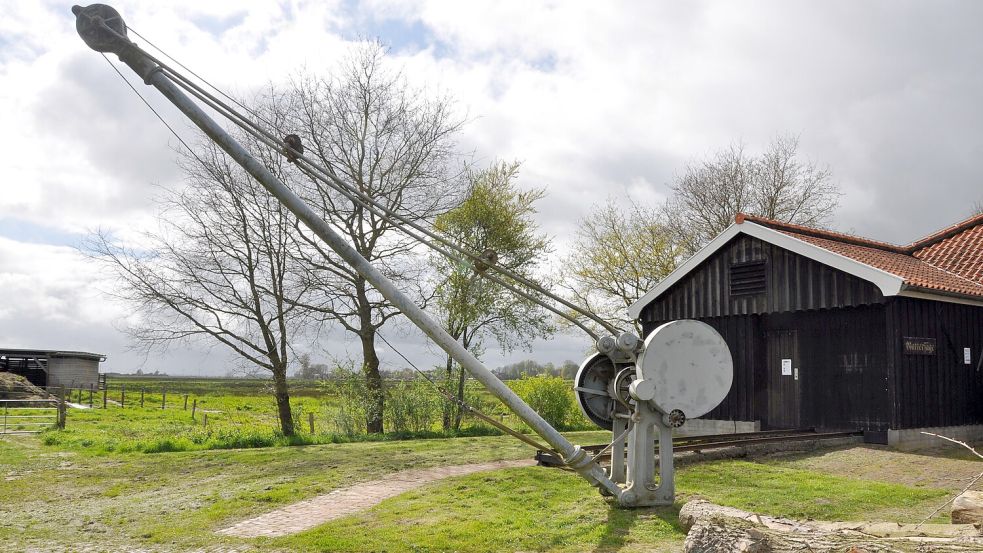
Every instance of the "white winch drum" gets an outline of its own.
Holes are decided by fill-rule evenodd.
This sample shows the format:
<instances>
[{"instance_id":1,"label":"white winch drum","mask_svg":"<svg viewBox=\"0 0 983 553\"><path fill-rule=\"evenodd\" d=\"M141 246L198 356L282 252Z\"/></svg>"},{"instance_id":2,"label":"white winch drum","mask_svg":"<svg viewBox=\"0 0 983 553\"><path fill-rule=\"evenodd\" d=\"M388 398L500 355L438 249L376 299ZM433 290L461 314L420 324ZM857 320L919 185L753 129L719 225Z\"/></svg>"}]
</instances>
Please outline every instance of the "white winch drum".
<instances>
[{"instance_id":1,"label":"white winch drum","mask_svg":"<svg viewBox=\"0 0 983 553\"><path fill-rule=\"evenodd\" d=\"M703 322L692 320L678 320L661 325L646 337L643 351L638 360L636 379L651 380L655 387L654 397L649 402L665 415L679 409L689 419L705 415L722 402L729 392L733 381L733 361L729 348L721 335L715 329Z\"/></svg>"}]
</instances>

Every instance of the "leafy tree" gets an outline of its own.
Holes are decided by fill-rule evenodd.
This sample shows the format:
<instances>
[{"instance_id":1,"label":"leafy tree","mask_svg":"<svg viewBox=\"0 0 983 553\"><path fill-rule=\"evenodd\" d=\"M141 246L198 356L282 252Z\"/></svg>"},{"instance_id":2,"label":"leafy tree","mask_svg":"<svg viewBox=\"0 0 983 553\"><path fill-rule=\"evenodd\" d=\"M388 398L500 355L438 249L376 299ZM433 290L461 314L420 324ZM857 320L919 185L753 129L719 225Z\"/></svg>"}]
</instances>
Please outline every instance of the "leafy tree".
<instances>
[{"instance_id":1,"label":"leafy tree","mask_svg":"<svg viewBox=\"0 0 983 553\"><path fill-rule=\"evenodd\" d=\"M560 372L560 377L566 380L571 380L575 377L577 372L579 369L579 365L571 360L567 360L561 365Z\"/></svg>"},{"instance_id":2,"label":"leafy tree","mask_svg":"<svg viewBox=\"0 0 983 553\"><path fill-rule=\"evenodd\" d=\"M635 328L636 333L642 332L637 322L627 318L627 308L676 268L682 249L662 222L659 212L633 204L626 212L610 201L604 205L593 209L590 215L581 220L571 252L564 264L565 286L575 301L603 319L624 329Z\"/></svg>"},{"instance_id":3,"label":"leafy tree","mask_svg":"<svg viewBox=\"0 0 983 553\"><path fill-rule=\"evenodd\" d=\"M449 239L472 252L495 251L499 265L525 277L531 277L551 247L548 238L538 232L532 216L535 212L534 203L545 195L542 189L522 191L515 182L520 166L519 162L507 163L502 162L480 171L467 173L467 194L459 205L436 219L436 229ZM507 350L526 344L534 338L547 335L553 331L552 319L545 310L530 301L516 296L496 283L483 279L470 261L453 261L437 257L434 261L439 280L436 290L436 305L446 331L466 348L479 356L486 340L491 339ZM448 355L445 365L445 377L460 401L464 399L466 372ZM445 428L459 428L463 414L457 406L449 405L443 421Z\"/></svg>"},{"instance_id":4,"label":"leafy tree","mask_svg":"<svg viewBox=\"0 0 983 553\"><path fill-rule=\"evenodd\" d=\"M673 194L664 206L663 217L675 240L682 244L688 254L692 254L733 223L737 213L742 212L787 222L820 227L827 222L837 207L840 193L829 168L798 158L799 139L795 136L782 135L775 138L761 156L749 155L740 142L717 152L708 159L687 165L682 174L676 177L671 187Z\"/></svg>"},{"instance_id":5,"label":"leafy tree","mask_svg":"<svg viewBox=\"0 0 983 553\"><path fill-rule=\"evenodd\" d=\"M330 376L331 370L327 365L318 363L312 363L308 352L300 355L298 359L299 369L296 375L299 378L305 380L322 380L326 379Z\"/></svg>"}]
</instances>

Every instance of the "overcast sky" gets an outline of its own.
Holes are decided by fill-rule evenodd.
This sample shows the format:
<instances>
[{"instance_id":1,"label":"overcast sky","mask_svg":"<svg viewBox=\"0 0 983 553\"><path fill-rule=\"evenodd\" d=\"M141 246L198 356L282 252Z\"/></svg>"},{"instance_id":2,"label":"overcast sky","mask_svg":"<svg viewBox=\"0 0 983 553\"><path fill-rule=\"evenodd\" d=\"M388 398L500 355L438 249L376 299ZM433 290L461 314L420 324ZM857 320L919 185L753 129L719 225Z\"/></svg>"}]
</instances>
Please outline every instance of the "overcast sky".
<instances>
[{"instance_id":1,"label":"overcast sky","mask_svg":"<svg viewBox=\"0 0 983 553\"><path fill-rule=\"evenodd\" d=\"M799 134L802 155L829 166L844 194L833 227L877 239L903 244L967 216L974 202L983 201L983 2L816 1L812 2L529 2L425 1L309 2L172 0L113 2L130 27L224 89L243 95L264 83L282 81L302 68L325 73L353 41L372 36L391 46L391 59L417 86L451 94L468 119L459 146L480 160L522 159L521 185L548 188L537 218L562 251L578 220L604 199L631 197L643 203L661 203L674 176L688 163L738 140L757 152L779 133ZM86 233L100 227L124 238L153 223L158 187L180 187L173 137L102 59L79 40L67 2L4 0L0 24L0 154L0 346L84 350L108 354L103 370L164 370L174 374L224 374L234 363L222 349L181 346L147 358L131 350L118 328L127 310L107 296L107 285L74 249ZM543 361L580 360L589 344L581 336L562 336L527 351L486 353L490 367L531 357ZM325 337L314 359L358 357L357 344L336 333ZM428 365L433 356L412 333L388 332L414 359ZM138 81L136 85L180 132L187 133L188 124ZM385 362L396 363L396 356L381 350Z\"/></svg>"}]
</instances>

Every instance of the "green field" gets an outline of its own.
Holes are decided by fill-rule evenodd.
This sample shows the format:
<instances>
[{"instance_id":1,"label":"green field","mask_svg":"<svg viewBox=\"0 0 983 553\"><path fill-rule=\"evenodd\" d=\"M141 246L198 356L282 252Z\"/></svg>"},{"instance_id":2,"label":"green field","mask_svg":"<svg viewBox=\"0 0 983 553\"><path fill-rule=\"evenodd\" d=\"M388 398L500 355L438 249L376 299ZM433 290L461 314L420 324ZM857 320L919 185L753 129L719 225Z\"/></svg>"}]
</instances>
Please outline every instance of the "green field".
<instances>
[{"instance_id":1,"label":"green field","mask_svg":"<svg viewBox=\"0 0 983 553\"><path fill-rule=\"evenodd\" d=\"M244 519L354 483L379 479L398 470L532 457L531 448L510 437L498 435L417 439L392 434L379 441L306 431L292 441L276 435L271 399L263 394L259 383L239 383L227 394L218 381L168 383L168 408L160 410L161 395L146 380L128 381L126 407L70 411L66 430L52 430L39 436L0 439L0 538L4 551L676 551L684 538L676 519L683 501L696 497L765 514L803 518L917 521L931 513L951 490L903 479L937 470L947 482L953 469L941 462L963 463L961 475L980 471L974 461L947 458L889 457L902 479L881 471L862 473L863 466L875 466L881 455L902 455L882 448L844 448L827 454L682 463L677 473L678 503L673 507L631 510L616 509L576 475L558 470L535 467L501 470L438 481L387 500L370 509L289 537L248 539L220 536L214 532ZM295 396L296 409L327 423L337 400L331 393ZM576 443L599 443L609 437L603 432L572 432L567 435ZM199 400L195 421L183 407L183 393ZM138 406L140 387L145 388L144 408ZM203 412L209 412L208 428L201 423Z\"/></svg>"},{"instance_id":2,"label":"green field","mask_svg":"<svg viewBox=\"0 0 983 553\"><path fill-rule=\"evenodd\" d=\"M497 435L502 433L481 420L466 417L459 431L443 431L440 422L440 401L430 384L420 381L390 384L415 393L395 395L405 403L407 396L420 396L428 400L429 412L427 421L414 427L394 428L387 413L387 434L372 436L360 434L362 417L339 424L342 401L339 397L339 384L327 381L290 381L292 413L297 434L288 438L280 433L270 381L261 379L192 379L137 377L114 377L109 380L104 409L102 391L92 394L92 409L71 409L64 430L50 430L42 436L43 443L64 448L102 453L117 452L136 452L153 453L196 450L319 444L372 440ZM505 407L486 392L477 389L476 383L469 382L469 403L488 415L519 429L524 427ZM85 408L91 403L88 390L73 390L69 398ZM570 429L590 428L577 412ZM401 405L395 399L390 405Z\"/></svg>"}]
</instances>

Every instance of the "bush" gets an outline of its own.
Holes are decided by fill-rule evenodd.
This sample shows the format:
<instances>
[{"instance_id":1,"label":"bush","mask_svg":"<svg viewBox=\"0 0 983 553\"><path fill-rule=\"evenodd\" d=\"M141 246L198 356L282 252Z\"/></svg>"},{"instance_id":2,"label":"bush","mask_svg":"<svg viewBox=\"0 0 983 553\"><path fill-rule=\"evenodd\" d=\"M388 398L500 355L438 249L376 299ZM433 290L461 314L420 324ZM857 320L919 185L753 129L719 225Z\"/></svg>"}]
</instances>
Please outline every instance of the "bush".
<instances>
[{"instance_id":1,"label":"bush","mask_svg":"<svg viewBox=\"0 0 983 553\"><path fill-rule=\"evenodd\" d=\"M339 366L331 373L336 386L336 391L338 403L337 411L332 422L338 432L347 436L354 436L365 433L367 420L368 390L361 372L356 370L351 366L346 367Z\"/></svg>"},{"instance_id":2,"label":"bush","mask_svg":"<svg viewBox=\"0 0 983 553\"><path fill-rule=\"evenodd\" d=\"M400 433L405 432L419 433L432 430L442 413L442 399L434 389L431 384L422 378L417 378L410 381L398 382L387 390L384 418L387 431Z\"/></svg>"},{"instance_id":3,"label":"bush","mask_svg":"<svg viewBox=\"0 0 983 553\"><path fill-rule=\"evenodd\" d=\"M561 378L547 375L540 375L535 377L523 376L520 380L511 382L514 391L549 423L559 429L565 429L569 425L579 422L573 393L569 382Z\"/></svg>"}]
</instances>

